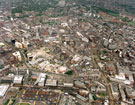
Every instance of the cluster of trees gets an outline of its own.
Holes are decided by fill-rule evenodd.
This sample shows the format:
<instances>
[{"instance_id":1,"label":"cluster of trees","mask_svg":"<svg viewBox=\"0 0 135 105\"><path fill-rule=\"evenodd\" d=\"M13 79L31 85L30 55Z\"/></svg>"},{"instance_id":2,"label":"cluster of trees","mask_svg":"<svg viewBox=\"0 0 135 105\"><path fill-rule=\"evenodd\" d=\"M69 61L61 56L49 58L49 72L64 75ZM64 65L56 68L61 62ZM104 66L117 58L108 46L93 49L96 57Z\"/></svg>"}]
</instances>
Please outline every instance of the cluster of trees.
<instances>
[{"instance_id":1,"label":"cluster of trees","mask_svg":"<svg viewBox=\"0 0 135 105\"><path fill-rule=\"evenodd\" d=\"M101 8L110 10L116 12L114 11L121 12L134 13L135 15L135 0L75 0L78 5L83 5L81 6L89 7L91 4L91 6L95 6Z\"/></svg>"},{"instance_id":2,"label":"cluster of trees","mask_svg":"<svg viewBox=\"0 0 135 105\"><path fill-rule=\"evenodd\" d=\"M22 13L24 11L35 11L41 13L47 9L48 8L55 8L57 3L55 0L51 0L41 1L43 0L38 1L34 0L36 1L32 0L24 0L21 2L23 3L17 6L17 7L12 9L12 13L14 14L15 13Z\"/></svg>"},{"instance_id":3,"label":"cluster of trees","mask_svg":"<svg viewBox=\"0 0 135 105\"><path fill-rule=\"evenodd\" d=\"M73 75L74 71L72 70L68 70L70 71L65 72L65 74L69 75Z\"/></svg>"}]
</instances>

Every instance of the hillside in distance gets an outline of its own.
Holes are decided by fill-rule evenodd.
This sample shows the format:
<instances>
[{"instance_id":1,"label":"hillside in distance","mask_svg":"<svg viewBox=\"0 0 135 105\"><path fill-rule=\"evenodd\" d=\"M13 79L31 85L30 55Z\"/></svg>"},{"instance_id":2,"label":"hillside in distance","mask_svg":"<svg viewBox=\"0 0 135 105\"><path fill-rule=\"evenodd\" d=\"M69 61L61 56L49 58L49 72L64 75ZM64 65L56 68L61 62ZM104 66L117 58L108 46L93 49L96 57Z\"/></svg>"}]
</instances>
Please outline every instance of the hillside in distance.
<instances>
[{"instance_id":1,"label":"hillside in distance","mask_svg":"<svg viewBox=\"0 0 135 105\"><path fill-rule=\"evenodd\" d=\"M112 11L122 13L120 12L125 13L135 14L135 0L75 0L79 3L83 3L81 4L95 6L99 8L111 10Z\"/></svg>"},{"instance_id":2,"label":"hillside in distance","mask_svg":"<svg viewBox=\"0 0 135 105\"><path fill-rule=\"evenodd\" d=\"M108 9L112 11L119 12L125 12L133 14L135 14L135 0L87 0L91 3L90 4L100 8Z\"/></svg>"},{"instance_id":3,"label":"hillside in distance","mask_svg":"<svg viewBox=\"0 0 135 105\"><path fill-rule=\"evenodd\" d=\"M45 8L54 7L58 7L57 3L61 1L65 1L65 3L76 3L76 5L85 7L88 8L86 7L90 8L88 7L94 7L102 9L104 9L119 13L124 13L135 14L135 0L9 0L7 1L11 1L13 2L18 1L22 2L21 5L22 6L23 6L22 4L24 4L26 6L30 5L28 6L31 8L35 8L35 6L39 8L42 8L40 7ZM40 6L37 4L40 3ZM4 1L2 0L0 0L0 1ZM41 5L42 3L42 7ZM66 8L66 5L65 6Z\"/></svg>"}]
</instances>

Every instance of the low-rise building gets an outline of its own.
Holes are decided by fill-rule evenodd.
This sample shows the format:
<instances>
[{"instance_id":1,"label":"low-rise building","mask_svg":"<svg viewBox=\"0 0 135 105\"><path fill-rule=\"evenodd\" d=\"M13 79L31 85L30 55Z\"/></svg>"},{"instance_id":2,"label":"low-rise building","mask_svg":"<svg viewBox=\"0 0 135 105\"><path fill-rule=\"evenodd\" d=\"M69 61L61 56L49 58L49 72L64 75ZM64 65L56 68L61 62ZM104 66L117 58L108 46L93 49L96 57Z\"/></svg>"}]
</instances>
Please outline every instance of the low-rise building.
<instances>
[{"instance_id":1,"label":"low-rise building","mask_svg":"<svg viewBox=\"0 0 135 105\"><path fill-rule=\"evenodd\" d=\"M0 86L0 97L3 97L6 93L9 87L9 85L3 85L5 84L1 85Z\"/></svg>"},{"instance_id":2,"label":"low-rise building","mask_svg":"<svg viewBox=\"0 0 135 105\"><path fill-rule=\"evenodd\" d=\"M18 51L17 51L13 53L13 55L17 60L22 61L21 53Z\"/></svg>"},{"instance_id":3,"label":"low-rise building","mask_svg":"<svg viewBox=\"0 0 135 105\"><path fill-rule=\"evenodd\" d=\"M45 86L45 83L47 75L44 73L40 73L39 76L34 84L35 85L39 84L37 85L41 86Z\"/></svg>"},{"instance_id":4,"label":"low-rise building","mask_svg":"<svg viewBox=\"0 0 135 105\"><path fill-rule=\"evenodd\" d=\"M82 95L77 94L76 97L84 101L87 101L88 99L88 97L80 96Z\"/></svg>"},{"instance_id":5,"label":"low-rise building","mask_svg":"<svg viewBox=\"0 0 135 105\"><path fill-rule=\"evenodd\" d=\"M23 46L20 42L15 42L15 47L17 48L21 48L22 50Z\"/></svg>"},{"instance_id":6,"label":"low-rise building","mask_svg":"<svg viewBox=\"0 0 135 105\"><path fill-rule=\"evenodd\" d=\"M47 79L45 85L48 86L57 86L57 80L49 79Z\"/></svg>"},{"instance_id":7,"label":"low-rise building","mask_svg":"<svg viewBox=\"0 0 135 105\"><path fill-rule=\"evenodd\" d=\"M13 82L15 84L22 84L23 82L23 75L15 75Z\"/></svg>"},{"instance_id":8,"label":"low-rise building","mask_svg":"<svg viewBox=\"0 0 135 105\"><path fill-rule=\"evenodd\" d=\"M85 84L83 82L79 81L75 81L74 84L75 87L82 88L86 88Z\"/></svg>"},{"instance_id":9,"label":"low-rise building","mask_svg":"<svg viewBox=\"0 0 135 105\"><path fill-rule=\"evenodd\" d=\"M39 87L40 86L44 86L45 84L45 78L44 77L40 78L40 80L38 82Z\"/></svg>"},{"instance_id":10,"label":"low-rise building","mask_svg":"<svg viewBox=\"0 0 135 105\"><path fill-rule=\"evenodd\" d=\"M64 87L73 87L73 83L64 83Z\"/></svg>"},{"instance_id":11,"label":"low-rise building","mask_svg":"<svg viewBox=\"0 0 135 105\"><path fill-rule=\"evenodd\" d=\"M100 74L99 69L89 69L88 72L88 78L92 80L99 80L101 77L101 72Z\"/></svg>"},{"instance_id":12,"label":"low-rise building","mask_svg":"<svg viewBox=\"0 0 135 105\"><path fill-rule=\"evenodd\" d=\"M125 90L126 94L128 98L135 99L135 90L131 89L133 88L126 87Z\"/></svg>"},{"instance_id":13,"label":"low-rise building","mask_svg":"<svg viewBox=\"0 0 135 105\"><path fill-rule=\"evenodd\" d=\"M119 91L118 84L116 83L112 83L111 85L111 89L113 97L117 99L119 95Z\"/></svg>"},{"instance_id":14,"label":"low-rise building","mask_svg":"<svg viewBox=\"0 0 135 105\"><path fill-rule=\"evenodd\" d=\"M126 95L120 84L119 85L120 93L122 100L122 101L126 101Z\"/></svg>"}]
</instances>

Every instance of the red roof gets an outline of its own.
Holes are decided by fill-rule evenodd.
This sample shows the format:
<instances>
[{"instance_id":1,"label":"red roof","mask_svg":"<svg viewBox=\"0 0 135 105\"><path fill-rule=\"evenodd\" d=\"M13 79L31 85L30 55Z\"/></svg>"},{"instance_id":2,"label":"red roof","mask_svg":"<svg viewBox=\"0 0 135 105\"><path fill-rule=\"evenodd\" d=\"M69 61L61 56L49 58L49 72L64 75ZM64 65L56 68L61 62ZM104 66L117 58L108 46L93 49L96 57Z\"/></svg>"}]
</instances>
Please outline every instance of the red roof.
<instances>
[{"instance_id":1,"label":"red roof","mask_svg":"<svg viewBox=\"0 0 135 105\"><path fill-rule=\"evenodd\" d=\"M50 34L48 32L44 32L40 35L44 35L45 36Z\"/></svg>"}]
</instances>

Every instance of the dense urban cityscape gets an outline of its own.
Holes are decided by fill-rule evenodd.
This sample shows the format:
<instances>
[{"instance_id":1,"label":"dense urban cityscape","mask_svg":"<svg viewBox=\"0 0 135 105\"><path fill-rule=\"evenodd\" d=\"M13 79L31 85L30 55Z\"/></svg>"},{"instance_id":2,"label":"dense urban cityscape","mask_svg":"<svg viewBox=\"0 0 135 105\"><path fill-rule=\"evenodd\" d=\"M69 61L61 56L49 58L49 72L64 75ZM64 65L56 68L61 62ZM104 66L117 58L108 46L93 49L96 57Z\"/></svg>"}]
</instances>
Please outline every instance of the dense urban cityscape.
<instances>
[{"instance_id":1,"label":"dense urban cityscape","mask_svg":"<svg viewBox=\"0 0 135 105\"><path fill-rule=\"evenodd\" d=\"M135 14L125 12L127 11L117 12L96 6L89 5L87 0L0 0L0 105L135 105L135 82L134 84L135 76Z\"/></svg>"}]
</instances>

